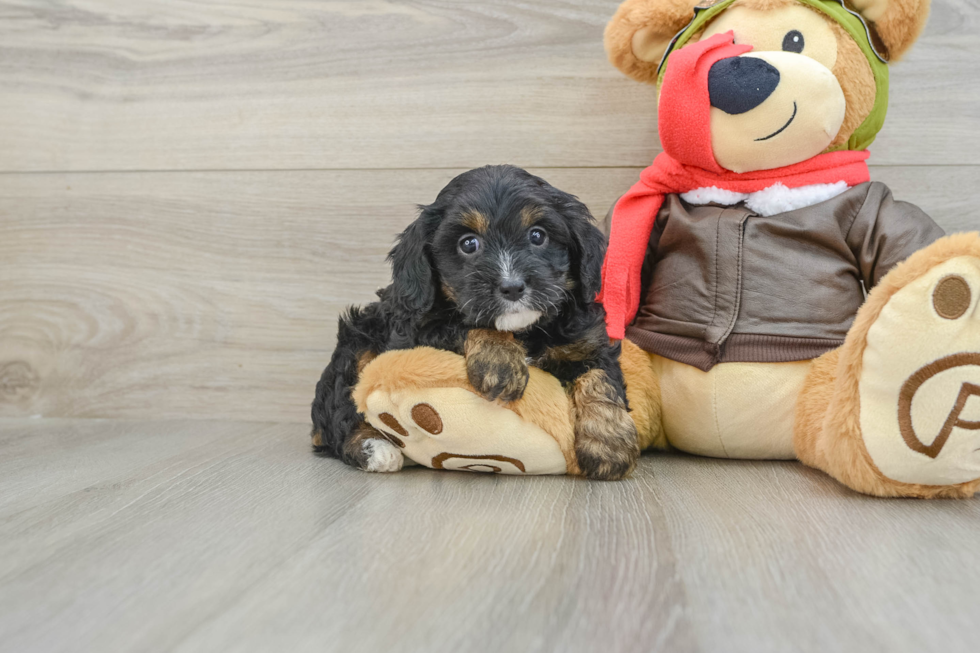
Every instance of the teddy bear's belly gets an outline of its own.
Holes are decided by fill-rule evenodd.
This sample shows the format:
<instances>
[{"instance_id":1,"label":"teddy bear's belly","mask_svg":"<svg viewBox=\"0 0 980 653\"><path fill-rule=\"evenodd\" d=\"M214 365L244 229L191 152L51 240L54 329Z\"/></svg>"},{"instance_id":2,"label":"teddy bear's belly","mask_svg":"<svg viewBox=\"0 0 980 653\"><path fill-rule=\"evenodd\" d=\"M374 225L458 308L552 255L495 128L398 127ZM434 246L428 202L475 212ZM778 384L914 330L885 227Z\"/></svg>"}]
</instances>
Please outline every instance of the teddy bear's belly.
<instances>
[{"instance_id":1,"label":"teddy bear's belly","mask_svg":"<svg viewBox=\"0 0 980 653\"><path fill-rule=\"evenodd\" d=\"M705 372L688 365L652 355L654 366L660 377L664 430L670 445L689 453L714 457L760 459L794 459L793 424L795 403L811 363L807 361L783 363L722 363Z\"/></svg>"}]
</instances>

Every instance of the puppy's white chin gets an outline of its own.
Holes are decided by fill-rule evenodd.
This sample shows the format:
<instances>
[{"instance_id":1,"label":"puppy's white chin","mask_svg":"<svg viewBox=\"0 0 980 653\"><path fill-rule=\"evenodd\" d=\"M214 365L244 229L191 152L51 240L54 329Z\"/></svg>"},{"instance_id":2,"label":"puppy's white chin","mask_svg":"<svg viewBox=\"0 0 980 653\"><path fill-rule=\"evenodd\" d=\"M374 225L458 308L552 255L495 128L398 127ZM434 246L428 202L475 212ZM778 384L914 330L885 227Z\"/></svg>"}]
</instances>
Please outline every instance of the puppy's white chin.
<instances>
[{"instance_id":1,"label":"puppy's white chin","mask_svg":"<svg viewBox=\"0 0 980 653\"><path fill-rule=\"evenodd\" d=\"M497 317L495 321L495 326L498 331L519 331L527 328L535 323L543 314L539 311L528 309L521 309L517 311L504 314Z\"/></svg>"}]
</instances>

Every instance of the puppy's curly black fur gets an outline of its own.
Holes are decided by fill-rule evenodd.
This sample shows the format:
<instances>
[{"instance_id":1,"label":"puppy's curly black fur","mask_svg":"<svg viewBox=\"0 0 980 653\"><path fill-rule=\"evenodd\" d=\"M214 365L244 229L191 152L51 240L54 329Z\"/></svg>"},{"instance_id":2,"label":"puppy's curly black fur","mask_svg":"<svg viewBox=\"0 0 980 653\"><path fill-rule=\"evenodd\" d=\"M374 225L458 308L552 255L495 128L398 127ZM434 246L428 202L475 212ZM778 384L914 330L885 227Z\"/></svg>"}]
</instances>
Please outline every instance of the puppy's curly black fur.
<instances>
[{"instance_id":1,"label":"puppy's curly black fur","mask_svg":"<svg viewBox=\"0 0 980 653\"><path fill-rule=\"evenodd\" d=\"M566 388L576 410L576 452L580 468L588 478L620 479L631 471L639 454L635 429L628 416L624 381L618 360L621 346L606 337L602 307L593 301L599 289L605 241L584 204L539 178L513 166L489 166L469 171L453 179L430 205L421 207L420 217L404 231L388 257L393 269L393 283L379 292L379 302L352 308L340 318L337 346L317 385L312 410L314 450L363 469L372 450L366 440L384 436L367 425L350 398L363 363L384 351L427 346L464 354L471 384L488 399L514 400L522 396L527 380L527 362L556 376Z\"/></svg>"}]
</instances>

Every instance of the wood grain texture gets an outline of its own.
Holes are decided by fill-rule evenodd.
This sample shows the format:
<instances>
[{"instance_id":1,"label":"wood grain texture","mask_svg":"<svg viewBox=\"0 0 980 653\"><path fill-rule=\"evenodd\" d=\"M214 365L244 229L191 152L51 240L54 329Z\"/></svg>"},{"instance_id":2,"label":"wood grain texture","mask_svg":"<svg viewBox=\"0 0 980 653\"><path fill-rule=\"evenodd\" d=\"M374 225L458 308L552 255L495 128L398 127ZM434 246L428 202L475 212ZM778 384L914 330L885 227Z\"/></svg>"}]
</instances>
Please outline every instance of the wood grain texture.
<instances>
[{"instance_id":1,"label":"wood grain texture","mask_svg":"<svg viewBox=\"0 0 980 653\"><path fill-rule=\"evenodd\" d=\"M644 457L635 478L621 483L593 483L566 477L514 478L414 469L387 476L370 475L312 455L302 426L219 422L123 422L96 420L0 420L0 651L402 651L812 651L973 652L980 632L975 605L980 596L980 569L975 563L980 510L978 501L912 502L861 497L797 463L762 463L661 455Z\"/></svg>"},{"instance_id":2,"label":"wood grain texture","mask_svg":"<svg viewBox=\"0 0 980 653\"><path fill-rule=\"evenodd\" d=\"M0 10L0 171L33 171L474 167L488 162L509 161L528 167L646 166L658 150L654 91L623 78L605 59L601 33L619 0L486 0L479 2L352 0L321 2L306 0L139 1L73 0L55 3L30 0L4 0ZM980 164L980 89L971 73L980 57L980 5L977 0L936 0L925 34L905 60L893 66L889 119L872 153L878 164Z\"/></svg>"},{"instance_id":3,"label":"wood grain texture","mask_svg":"<svg viewBox=\"0 0 980 653\"><path fill-rule=\"evenodd\" d=\"M390 276L384 258L396 234L415 217L415 204L429 202L457 171L379 171L50 174L0 175L0 416L171 418L192 417L306 423L314 385L333 350L337 315L349 304L368 302ZM979 212L971 197L959 191L973 184L974 168L903 168L875 168L874 175L893 184L899 197L918 202L949 230L977 229ZM557 186L579 194L598 216L637 179L638 169L535 169Z\"/></svg>"}]
</instances>

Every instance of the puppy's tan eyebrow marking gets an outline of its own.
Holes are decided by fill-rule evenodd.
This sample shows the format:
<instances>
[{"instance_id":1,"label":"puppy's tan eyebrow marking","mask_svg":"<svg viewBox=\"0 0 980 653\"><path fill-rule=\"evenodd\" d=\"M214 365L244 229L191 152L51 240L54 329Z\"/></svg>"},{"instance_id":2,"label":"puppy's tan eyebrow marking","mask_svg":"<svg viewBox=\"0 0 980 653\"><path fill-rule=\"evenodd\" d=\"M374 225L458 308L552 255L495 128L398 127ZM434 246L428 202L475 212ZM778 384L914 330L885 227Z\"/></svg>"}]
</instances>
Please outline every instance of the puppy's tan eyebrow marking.
<instances>
[{"instance_id":1,"label":"puppy's tan eyebrow marking","mask_svg":"<svg viewBox=\"0 0 980 653\"><path fill-rule=\"evenodd\" d=\"M468 210L462 215L461 224L471 230L479 234L485 234L488 228L489 222L485 215L475 210Z\"/></svg>"},{"instance_id":2,"label":"puppy's tan eyebrow marking","mask_svg":"<svg viewBox=\"0 0 980 653\"><path fill-rule=\"evenodd\" d=\"M540 207L526 207L522 209L520 217L522 225L526 228L533 226L541 217L543 212Z\"/></svg>"},{"instance_id":3,"label":"puppy's tan eyebrow marking","mask_svg":"<svg viewBox=\"0 0 980 653\"><path fill-rule=\"evenodd\" d=\"M456 302L457 298L455 293L453 289L447 284L444 281L442 284L442 290L445 296L451 301Z\"/></svg>"}]
</instances>

